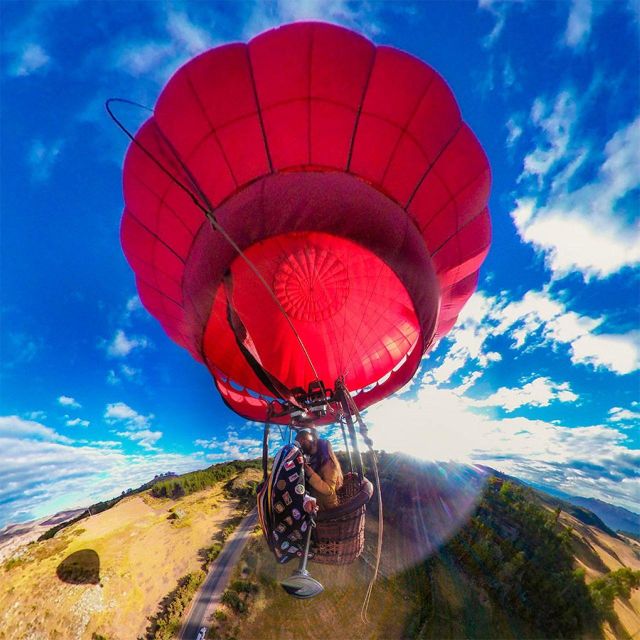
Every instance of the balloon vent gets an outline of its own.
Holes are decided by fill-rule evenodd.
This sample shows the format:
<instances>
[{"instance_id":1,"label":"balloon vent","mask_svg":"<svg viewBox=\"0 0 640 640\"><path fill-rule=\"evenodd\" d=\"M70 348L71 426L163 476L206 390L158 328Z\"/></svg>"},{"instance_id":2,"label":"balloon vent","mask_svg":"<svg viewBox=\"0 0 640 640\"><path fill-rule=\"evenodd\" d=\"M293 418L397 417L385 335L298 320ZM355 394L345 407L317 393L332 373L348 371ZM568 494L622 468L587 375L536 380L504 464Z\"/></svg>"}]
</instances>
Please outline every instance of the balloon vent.
<instances>
[{"instance_id":1,"label":"balloon vent","mask_svg":"<svg viewBox=\"0 0 640 640\"><path fill-rule=\"evenodd\" d=\"M273 289L280 303L291 318L304 321L315 322L332 317L345 305L349 292L349 281L347 269L342 261L333 253L325 248L309 246L296 252L284 259L274 275Z\"/></svg>"}]
</instances>

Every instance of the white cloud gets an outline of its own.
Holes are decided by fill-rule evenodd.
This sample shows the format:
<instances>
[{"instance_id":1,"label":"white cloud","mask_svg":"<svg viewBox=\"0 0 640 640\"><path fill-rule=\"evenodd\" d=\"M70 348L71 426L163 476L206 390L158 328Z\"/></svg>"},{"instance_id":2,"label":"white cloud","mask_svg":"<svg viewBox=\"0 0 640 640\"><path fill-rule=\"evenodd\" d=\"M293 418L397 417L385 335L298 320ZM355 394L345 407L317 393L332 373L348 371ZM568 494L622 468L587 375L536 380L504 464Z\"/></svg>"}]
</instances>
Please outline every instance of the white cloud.
<instances>
[{"instance_id":1,"label":"white cloud","mask_svg":"<svg viewBox=\"0 0 640 640\"><path fill-rule=\"evenodd\" d=\"M133 431L117 432L116 435L126 438L134 442L136 442L142 447L150 451L157 451L158 449L153 445L162 437L163 433L160 431L152 431L148 429L144 429L139 431Z\"/></svg>"},{"instance_id":2,"label":"white cloud","mask_svg":"<svg viewBox=\"0 0 640 640\"><path fill-rule=\"evenodd\" d=\"M212 40L210 34L205 30L197 26L191 22L185 13L170 12L167 21L167 30L173 41L179 48L183 49L192 56L206 50L212 46Z\"/></svg>"},{"instance_id":3,"label":"white cloud","mask_svg":"<svg viewBox=\"0 0 640 640\"><path fill-rule=\"evenodd\" d=\"M581 140L574 140L573 130L577 119L577 107L570 93L566 91L558 95L551 113L543 101L537 99L532 110L532 120L544 137L525 158L521 181L528 185L526 194L516 198L516 206L511 215L521 239L542 254L553 277L558 279L577 271L586 282L592 278L606 278L624 269L640 264L640 219L638 208L638 190L640 186L640 117L617 130L604 146L603 158L594 178L575 188L571 187L577 172L590 161L589 145Z\"/></svg>"},{"instance_id":4,"label":"white cloud","mask_svg":"<svg viewBox=\"0 0 640 640\"><path fill-rule=\"evenodd\" d=\"M596 368L601 368L610 370L620 374L627 374L637 370L640 366L640 331L632 331L626 334L617 335L611 334L585 334L581 336L571 344L572 362L586 363L591 364Z\"/></svg>"},{"instance_id":5,"label":"white cloud","mask_svg":"<svg viewBox=\"0 0 640 640\"><path fill-rule=\"evenodd\" d=\"M110 369L107 374L107 383L114 386L121 384L123 380L140 384L142 380L142 370L138 368L132 367L126 364L120 364L117 369Z\"/></svg>"},{"instance_id":6,"label":"white cloud","mask_svg":"<svg viewBox=\"0 0 640 640\"><path fill-rule=\"evenodd\" d=\"M150 425L154 417L153 414L145 415L139 413L123 402L107 404L104 416L106 420L109 424L120 424L124 426L129 430L140 430L147 429Z\"/></svg>"},{"instance_id":7,"label":"white cloud","mask_svg":"<svg viewBox=\"0 0 640 640\"><path fill-rule=\"evenodd\" d=\"M130 381L134 381L139 379L141 373L140 369L129 366L129 365L124 364L120 366L120 371L123 376Z\"/></svg>"},{"instance_id":8,"label":"white cloud","mask_svg":"<svg viewBox=\"0 0 640 640\"><path fill-rule=\"evenodd\" d=\"M609 421L613 422L640 421L640 412L630 410L619 407L612 407L609 411Z\"/></svg>"},{"instance_id":9,"label":"white cloud","mask_svg":"<svg viewBox=\"0 0 640 640\"><path fill-rule=\"evenodd\" d=\"M584 365L622 375L632 373L640 368L640 332L613 333L606 330L609 323L606 317L595 317L579 314L569 309L563 301L556 299L548 286L540 290L528 290L521 299L511 300L506 292L496 298L477 291L462 311L456 325L443 341L448 346L443 360L426 375L428 379L437 384L449 383L455 378L462 391L466 391L485 373L492 363L500 361L503 355L491 348L491 341L498 336L507 336L512 339L512 348L530 350L544 347L565 348L572 364ZM438 355L436 350L426 357L432 359ZM473 365L468 374L467 366Z\"/></svg>"},{"instance_id":10,"label":"white cloud","mask_svg":"<svg viewBox=\"0 0 640 640\"><path fill-rule=\"evenodd\" d=\"M138 295L133 295L127 300L126 307L126 312L128 316L138 311L143 309L142 303Z\"/></svg>"},{"instance_id":11,"label":"white cloud","mask_svg":"<svg viewBox=\"0 0 640 640\"><path fill-rule=\"evenodd\" d=\"M27 157L27 161L31 169L32 179L38 182L43 182L49 179L53 167L57 160L62 148L63 144L62 140L53 141L47 144L41 140L34 140L31 145Z\"/></svg>"},{"instance_id":12,"label":"white cloud","mask_svg":"<svg viewBox=\"0 0 640 640\"><path fill-rule=\"evenodd\" d=\"M576 120L577 106L572 94L568 91L563 91L557 97L551 109L542 99L538 98L534 101L531 111L531 121L543 134L543 141L530 153L524 157L524 170L521 178L535 175L538 179L538 185L542 186L542 180L552 168L566 156L571 140L571 132Z\"/></svg>"},{"instance_id":13,"label":"white cloud","mask_svg":"<svg viewBox=\"0 0 640 640\"><path fill-rule=\"evenodd\" d=\"M50 427L14 416L0 417L0 471L2 478L0 485L0 527L11 521L22 521L47 515L64 508L82 506L117 495L123 490L136 487L160 473L171 471L182 473L204 467L202 456L160 453L126 454L119 450L120 443L113 441L73 441L58 434Z\"/></svg>"},{"instance_id":14,"label":"white cloud","mask_svg":"<svg viewBox=\"0 0 640 640\"><path fill-rule=\"evenodd\" d=\"M531 381L513 388L502 387L484 399L469 401L472 406L481 407L489 407L494 406L501 407L510 413L523 406L534 407L547 407L554 401L565 402L575 402L579 397L572 392L568 382L558 383L547 377L539 377Z\"/></svg>"},{"instance_id":15,"label":"white cloud","mask_svg":"<svg viewBox=\"0 0 640 640\"><path fill-rule=\"evenodd\" d=\"M33 440L66 443L72 443L70 439L57 433L52 429L32 420L27 420L15 415L9 416L0 416L0 438L28 438Z\"/></svg>"},{"instance_id":16,"label":"white cloud","mask_svg":"<svg viewBox=\"0 0 640 640\"><path fill-rule=\"evenodd\" d=\"M135 77L152 75L158 82L163 82L182 64L195 55L208 49L215 44L209 32L193 23L186 14L173 11L168 11L164 16L164 26L167 34L160 39L143 42L135 42L127 41L118 50L115 57L115 65L119 70L124 71Z\"/></svg>"},{"instance_id":17,"label":"white cloud","mask_svg":"<svg viewBox=\"0 0 640 640\"><path fill-rule=\"evenodd\" d=\"M51 58L45 50L40 44L29 42L21 46L15 55L15 60L9 70L10 75L17 77L25 77L42 70L50 64Z\"/></svg>"},{"instance_id":18,"label":"white cloud","mask_svg":"<svg viewBox=\"0 0 640 640\"><path fill-rule=\"evenodd\" d=\"M477 368L485 369L493 362L498 362L501 358L499 353L491 351L486 348L486 342L492 333L493 329L487 321L487 317L491 314L496 302L495 298L489 297L480 292L476 292L463 309L454 328L447 336L447 341L452 342L442 363L430 372L431 378L438 383L446 382L456 373L460 371L470 362L474 362Z\"/></svg>"},{"instance_id":19,"label":"white cloud","mask_svg":"<svg viewBox=\"0 0 640 640\"><path fill-rule=\"evenodd\" d=\"M210 438L212 439L198 439L194 441L194 445L201 447L209 451L205 456L208 461L221 461L233 459L241 460L258 458L262 453L262 444L261 440L253 438L240 438L235 431L228 429L226 439Z\"/></svg>"},{"instance_id":20,"label":"white cloud","mask_svg":"<svg viewBox=\"0 0 640 640\"><path fill-rule=\"evenodd\" d=\"M154 69L172 53L173 49L168 43L162 44L154 42L150 42L137 45L132 44L122 49L119 55L118 64L120 68L135 77L140 77Z\"/></svg>"},{"instance_id":21,"label":"white cloud","mask_svg":"<svg viewBox=\"0 0 640 640\"><path fill-rule=\"evenodd\" d=\"M583 45L588 38L591 30L593 14L592 0L572 0L571 6L566 29L564 36L564 40L567 45L574 48Z\"/></svg>"},{"instance_id":22,"label":"white cloud","mask_svg":"<svg viewBox=\"0 0 640 640\"><path fill-rule=\"evenodd\" d=\"M122 358L128 356L134 349L143 349L149 346L148 340L142 336L136 336L128 337L122 329L118 329L110 342L106 343L106 349L108 357L117 358Z\"/></svg>"},{"instance_id":23,"label":"white cloud","mask_svg":"<svg viewBox=\"0 0 640 640\"><path fill-rule=\"evenodd\" d=\"M481 41L483 48L490 49L496 44L504 29L508 13L511 8L512 3L506 2L502 2L495 0L478 0L478 7L491 13L495 19L494 25L491 31Z\"/></svg>"},{"instance_id":24,"label":"white cloud","mask_svg":"<svg viewBox=\"0 0 640 640\"><path fill-rule=\"evenodd\" d=\"M630 508L640 501L640 451L632 449L626 435L613 428L597 425L574 428L521 417L498 420L475 408L472 400L432 385L422 384L415 399L393 397L369 409L366 418L376 447L390 452L399 451L424 459L481 463L489 465L528 481L542 482L572 494L592 496Z\"/></svg>"},{"instance_id":25,"label":"white cloud","mask_svg":"<svg viewBox=\"0 0 640 640\"><path fill-rule=\"evenodd\" d=\"M371 3L365 2L356 4L347 0L278 0L272 1L260 0L253 3L253 8L243 28L243 34L245 38L250 38L268 29L292 22L303 20L320 20L334 22L348 27L357 28L359 32L372 36L378 34L383 30L379 17L380 7L379 3ZM410 12L408 7L404 10Z\"/></svg>"},{"instance_id":26,"label":"white cloud","mask_svg":"<svg viewBox=\"0 0 640 640\"><path fill-rule=\"evenodd\" d=\"M87 427L90 425L90 421L83 419L79 418L75 418L71 419L70 418L66 420L66 425L69 426L76 426Z\"/></svg>"},{"instance_id":27,"label":"white cloud","mask_svg":"<svg viewBox=\"0 0 640 640\"><path fill-rule=\"evenodd\" d=\"M496 330L500 333L508 333L513 338L515 348L521 348L526 345L532 348L549 345L554 346L567 346L572 364L590 365L597 369L604 369L620 375L628 374L640 368L640 347L639 334L636 330L622 334L596 333L606 322L605 317L595 318L567 310L565 304L553 298L547 290L537 291L533 290L527 292L521 300L509 302L495 309L491 319L500 321Z\"/></svg>"},{"instance_id":28,"label":"white cloud","mask_svg":"<svg viewBox=\"0 0 640 640\"><path fill-rule=\"evenodd\" d=\"M81 404L79 403L72 397L64 395L61 395L57 400L59 404L66 407L77 408L81 408Z\"/></svg>"},{"instance_id":29,"label":"white cloud","mask_svg":"<svg viewBox=\"0 0 640 640\"><path fill-rule=\"evenodd\" d=\"M27 413L26 416L27 419L37 421L46 420L47 416L46 412L39 410L35 410L37 411L32 411Z\"/></svg>"},{"instance_id":30,"label":"white cloud","mask_svg":"<svg viewBox=\"0 0 640 640\"><path fill-rule=\"evenodd\" d=\"M523 128L516 117L510 117L507 121L505 125L508 133L506 142L508 147L514 146L517 141L521 138L523 132Z\"/></svg>"}]
</instances>

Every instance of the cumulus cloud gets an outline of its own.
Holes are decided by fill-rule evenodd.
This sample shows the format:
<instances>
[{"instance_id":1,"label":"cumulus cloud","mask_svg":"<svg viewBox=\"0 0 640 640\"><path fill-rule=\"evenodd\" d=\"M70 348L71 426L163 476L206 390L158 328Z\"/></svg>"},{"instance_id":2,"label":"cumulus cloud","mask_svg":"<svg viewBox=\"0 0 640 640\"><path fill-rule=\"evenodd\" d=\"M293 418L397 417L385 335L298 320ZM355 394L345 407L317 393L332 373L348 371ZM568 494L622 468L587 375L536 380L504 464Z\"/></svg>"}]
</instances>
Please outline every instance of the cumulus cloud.
<instances>
[{"instance_id":1,"label":"cumulus cloud","mask_svg":"<svg viewBox=\"0 0 640 640\"><path fill-rule=\"evenodd\" d=\"M154 417L153 414L145 415L139 413L123 402L112 403L107 405L104 415L106 421L110 424L117 424L125 426L129 430L138 430L147 429L150 425Z\"/></svg>"},{"instance_id":2,"label":"cumulus cloud","mask_svg":"<svg viewBox=\"0 0 640 640\"><path fill-rule=\"evenodd\" d=\"M575 179L582 167L593 164L596 159L587 142L578 138L575 132L579 111L573 93L563 90L551 106L541 99L536 100L531 111L531 119L539 137L534 149L525 156L523 172L519 179L525 191L516 198L516 205L511 215L520 238L531 245L544 257L546 265L554 278L561 278L571 273L580 273L585 281L595 278L606 278L624 269L640 264L640 226L637 213L637 195L640 186L640 117L620 128L607 141L593 179L575 186Z\"/></svg>"},{"instance_id":3,"label":"cumulus cloud","mask_svg":"<svg viewBox=\"0 0 640 640\"><path fill-rule=\"evenodd\" d=\"M487 464L528 481L545 483L570 494L591 496L610 501L614 498L618 504L631 508L640 500L640 451L633 449L626 435L613 428L601 425L570 427L522 417L495 419L476 407L471 399L423 382L415 398L394 397L368 410L367 419L376 447L392 452L397 451L425 459Z\"/></svg>"},{"instance_id":4,"label":"cumulus cloud","mask_svg":"<svg viewBox=\"0 0 640 640\"><path fill-rule=\"evenodd\" d=\"M276 27L286 23L303 20L322 20L337 23L355 29L372 37L382 32L382 25L379 14L381 8L379 3L355 3L345 0L261 0L253 3L252 10L243 28L243 34L245 38L250 38L270 28Z\"/></svg>"},{"instance_id":5,"label":"cumulus cloud","mask_svg":"<svg viewBox=\"0 0 640 640\"><path fill-rule=\"evenodd\" d=\"M572 363L590 365L596 369L604 369L620 375L632 373L640 367L640 332L634 331L619 334L605 333L602 329L606 324L606 318L581 315L568 309L563 302L554 298L547 289L528 291L520 300L508 302L498 307L493 311L491 320L498 321L497 332L508 333L514 341L514 347L521 348L527 344L530 348L545 346L557 347L562 345L568 349Z\"/></svg>"},{"instance_id":6,"label":"cumulus cloud","mask_svg":"<svg viewBox=\"0 0 640 640\"><path fill-rule=\"evenodd\" d=\"M126 438L136 443L148 451L154 451L158 450L154 445L163 435L163 431L152 431L151 426L154 419L154 414L145 415L139 413L123 402L119 402L107 405L104 415L106 422L112 426L121 428L125 430L115 432L118 436Z\"/></svg>"},{"instance_id":7,"label":"cumulus cloud","mask_svg":"<svg viewBox=\"0 0 640 640\"><path fill-rule=\"evenodd\" d=\"M214 42L209 32L193 23L186 13L171 10L164 14L164 35L158 39L141 42L134 42L128 41L120 46L116 53L114 63L117 68L135 77L151 74L158 82L164 82L180 65L193 56L206 50L213 46Z\"/></svg>"},{"instance_id":8,"label":"cumulus cloud","mask_svg":"<svg viewBox=\"0 0 640 640\"><path fill-rule=\"evenodd\" d=\"M68 438L59 434L52 429L33 420L27 420L15 415L9 416L0 416L0 438L22 438L37 441L46 441L64 443L71 443L72 441Z\"/></svg>"},{"instance_id":9,"label":"cumulus cloud","mask_svg":"<svg viewBox=\"0 0 640 640\"><path fill-rule=\"evenodd\" d=\"M487 348L487 341L493 331L493 327L486 321L491 314L497 300L478 291L469 301L462 311L454 328L448 336L447 340L451 345L442 363L431 371L429 375L437 383L444 383L467 365L473 362L476 369L480 368L485 369L493 362L498 362L501 358L500 354Z\"/></svg>"},{"instance_id":10,"label":"cumulus cloud","mask_svg":"<svg viewBox=\"0 0 640 640\"><path fill-rule=\"evenodd\" d=\"M447 347L446 354L427 375L430 382L443 384L455 379L461 391L466 391L495 363L501 361L503 355L492 345L498 336L510 338L512 349L529 351L540 348L566 349L571 364L588 366L620 375L629 374L640 369L640 331L633 330L617 334L608 329L610 323L606 317L581 314L569 309L566 303L555 297L548 286L540 290L531 289L519 299L512 299L508 292L495 297L479 292L475 293L463 310L456 325L444 340Z\"/></svg>"},{"instance_id":11,"label":"cumulus cloud","mask_svg":"<svg viewBox=\"0 0 640 640\"><path fill-rule=\"evenodd\" d=\"M110 369L107 374L107 383L114 386L121 384L123 380L136 383L141 383L142 379L142 370L138 368L130 366L126 364L121 364L115 369Z\"/></svg>"},{"instance_id":12,"label":"cumulus cloud","mask_svg":"<svg viewBox=\"0 0 640 640\"><path fill-rule=\"evenodd\" d=\"M78 418L68 418L66 421L66 425L69 426L76 426L87 427L90 425L90 421L84 419Z\"/></svg>"},{"instance_id":13,"label":"cumulus cloud","mask_svg":"<svg viewBox=\"0 0 640 640\"><path fill-rule=\"evenodd\" d=\"M27 162L30 167L33 180L39 182L44 182L48 180L51 174L54 164L56 163L62 149L63 144L62 140L57 140L46 143L38 139L32 142L27 157Z\"/></svg>"},{"instance_id":14,"label":"cumulus cloud","mask_svg":"<svg viewBox=\"0 0 640 640\"><path fill-rule=\"evenodd\" d=\"M591 31L593 14L593 6L591 0L572 0L566 30L564 36L564 43L571 47L579 47L585 43Z\"/></svg>"},{"instance_id":15,"label":"cumulus cloud","mask_svg":"<svg viewBox=\"0 0 640 640\"><path fill-rule=\"evenodd\" d=\"M51 60L50 56L40 44L32 42L28 42L19 47L15 54L15 59L9 69L9 74L15 77L24 77L29 76L37 72L41 72L50 64Z\"/></svg>"},{"instance_id":16,"label":"cumulus cloud","mask_svg":"<svg viewBox=\"0 0 640 640\"><path fill-rule=\"evenodd\" d=\"M138 486L157 474L171 471L182 473L204 467L203 456L160 453L126 454L118 449L120 443L113 441L74 441L59 434L45 425L13 416L2 416L0 420L0 471L2 478L0 485L0 528L9 522L22 521L48 515L60 509L81 506L119 494L122 490Z\"/></svg>"},{"instance_id":17,"label":"cumulus cloud","mask_svg":"<svg viewBox=\"0 0 640 640\"><path fill-rule=\"evenodd\" d=\"M578 396L572 392L568 382L558 383L547 377L538 377L519 386L510 388L502 387L495 392L483 399L477 400L468 400L471 405L478 407L503 407L507 412L511 412L523 406L532 407L547 407L554 401L565 402L573 402L578 400Z\"/></svg>"},{"instance_id":18,"label":"cumulus cloud","mask_svg":"<svg viewBox=\"0 0 640 640\"><path fill-rule=\"evenodd\" d=\"M40 410L37 410L26 413L26 418L30 420L39 421L46 420L47 416L46 412Z\"/></svg>"},{"instance_id":19,"label":"cumulus cloud","mask_svg":"<svg viewBox=\"0 0 640 640\"><path fill-rule=\"evenodd\" d=\"M81 404L79 403L72 397L64 395L60 395L57 400L59 404L66 407L77 408L81 408Z\"/></svg>"},{"instance_id":20,"label":"cumulus cloud","mask_svg":"<svg viewBox=\"0 0 640 640\"><path fill-rule=\"evenodd\" d=\"M614 422L622 422L633 421L637 423L640 421L640 412L620 407L612 407L609 411L609 421Z\"/></svg>"},{"instance_id":21,"label":"cumulus cloud","mask_svg":"<svg viewBox=\"0 0 640 640\"><path fill-rule=\"evenodd\" d=\"M128 337L122 329L117 329L111 341L105 343L106 351L108 356L114 358L122 358L128 356L134 349L143 349L149 346L148 340L142 336L134 336Z\"/></svg>"},{"instance_id":22,"label":"cumulus cloud","mask_svg":"<svg viewBox=\"0 0 640 640\"><path fill-rule=\"evenodd\" d=\"M152 431L148 429L144 429L139 431L134 431L116 432L116 435L126 438L137 443L142 447L150 451L157 451L158 449L153 445L162 437L163 433L160 431Z\"/></svg>"},{"instance_id":23,"label":"cumulus cloud","mask_svg":"<svg viewBox=\"0 0 640 640\"><path fill-rule=\"evenodd\" d=\"M259 439L253 438L243 438L239 437L238 433L229 428L226 439L213 438L209 439L196 439L193 444L209 451L204 455L208 461L221 461L233 459L241 460L258 458L262 453L262 443Z\"/></svg>"}]
</instances>

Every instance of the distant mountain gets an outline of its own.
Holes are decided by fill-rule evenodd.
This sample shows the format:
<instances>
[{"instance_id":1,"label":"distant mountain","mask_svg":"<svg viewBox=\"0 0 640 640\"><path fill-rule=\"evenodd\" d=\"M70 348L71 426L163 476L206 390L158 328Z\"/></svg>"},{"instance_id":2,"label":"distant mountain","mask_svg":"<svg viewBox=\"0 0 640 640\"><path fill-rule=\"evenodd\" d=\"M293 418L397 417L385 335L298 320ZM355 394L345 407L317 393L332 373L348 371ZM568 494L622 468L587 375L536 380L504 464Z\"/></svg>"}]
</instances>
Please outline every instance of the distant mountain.
<instances>
[{"instance_id":1,"label":"distant mountain","mask_svg":"<svg viewBox=\"0 0 640 640\"><path fill-rule=\"evenodd\" d=\"M571 495L548 486L534 484L528 485L557 497L564 501L581 508L587 509L597 516L608 528L614 531L619 531L631 533L635 535L640 535L640 514L633 512L622 507L616 506L598 499Z\"/></svg>"},{"instance_id":2,"label":"distant mountain","mask_svg":"<svg viewBox=\"0 0 640 640\"><path fill-rule=\"evenodd\" d=\"M594 513L611 528L616 531L622 531L640 535L640 515L621 507L613 505L597 499L573 496L567 496L565 500L579 506L587 508Z\"/></svg>"},{"instance_id":3,"label":"distant mountain","mask_svg":"<svg viewBox=\"0 0 640 640\"><path fill-rule=\"evenodd\" d=\"M572 515L583 523L593 526L610 535L615 535L616 530L640 535L640 515L618 506L613 505L597 499L573 496L548 486L534 483L528 483L502 473L490 467L481 465L487 472L498 477L532 488L538 493L544 503L551 508L556 508L560 506L562 510Z\"/></svg>"}]
</instances>

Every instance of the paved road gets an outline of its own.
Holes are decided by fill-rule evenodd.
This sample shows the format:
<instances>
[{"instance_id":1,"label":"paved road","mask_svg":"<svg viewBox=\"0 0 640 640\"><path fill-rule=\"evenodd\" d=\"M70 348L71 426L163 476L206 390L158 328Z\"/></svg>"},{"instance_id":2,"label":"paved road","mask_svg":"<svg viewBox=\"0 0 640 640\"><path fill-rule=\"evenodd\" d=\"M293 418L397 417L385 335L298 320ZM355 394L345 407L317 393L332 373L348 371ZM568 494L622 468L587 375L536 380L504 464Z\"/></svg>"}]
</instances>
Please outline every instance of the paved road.
<instances>
[{"instance_id":1,"label":"paved road","mask_svg":"<svg viewBox=\"0 0 640 640\"><path fill-rule=\"evenodd\" d=\"M219 603L223 592L227 585L232 570L238 562L241 554L257 521L257 510L254 508L239 525L234 533L230 536L216 560L212 564L208 574L203 584L195 596L190 610L179 635L179 640L196 640L199 630L204 626L208 628L207 621Z\"/></svg>"}]
</instances>

